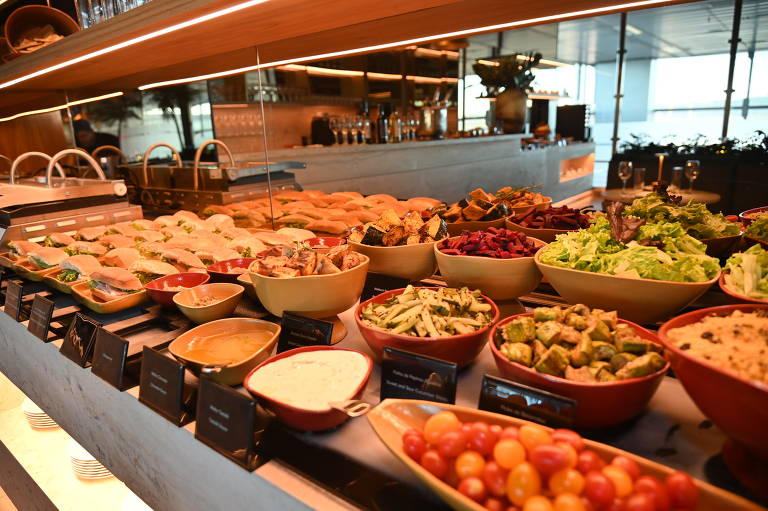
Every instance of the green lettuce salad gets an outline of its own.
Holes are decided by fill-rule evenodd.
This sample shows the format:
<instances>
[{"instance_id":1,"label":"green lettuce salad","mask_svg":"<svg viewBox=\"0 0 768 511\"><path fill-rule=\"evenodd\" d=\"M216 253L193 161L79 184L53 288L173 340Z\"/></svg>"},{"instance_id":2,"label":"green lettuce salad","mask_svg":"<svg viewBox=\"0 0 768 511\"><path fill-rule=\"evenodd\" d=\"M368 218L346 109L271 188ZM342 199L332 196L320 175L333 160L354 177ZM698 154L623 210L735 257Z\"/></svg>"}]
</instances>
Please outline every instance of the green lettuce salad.
<instances>
[{"instance_id":1,"label":"green lettuce salad","mask_svg":"<svg viewBox=\"0 0 768 511\"><path fill-rule=\"evenodd\" d=\"M597 217L588 229L558 235L556 240L540 251L539 260L545 264L579 270L627 277L680 282L703 282L716 277L720 269L718 260L705 254L706 246L686 232L680 223L662 221L641 226L635 239L625 244L612 238L610 223L606 217Z\"/></svg>"},{"instance_id":2,"label":"green lettuce salad","mask_svg":"<svg viewBox=\"0 0 768 511\"><path fill-rule=\"evenodd\" d=\"M728 288L742 295L758 299L768 299L768 251L762 249L760 245L754 245L744 252L734 254L727 260L725 268L731 272L724 275L725 284Z\"/></svg>"},{"instance_id":3,"label":"green lettuce salad","mask_svg":"<svg viewBox=\"0 0 768 511\"><path fill-rule=\"evenodd\" d=\"M736 235L740 233L739 224L727 220L722 213L715 214L709 211L703 203L690 203L684 206L667 203L658 193L651 193L644 197L634 200L632 204L624 210L624 214L644 219L649 223L666 222L679 222L688 234L697 239L704 239Z\"/></svg>"},{"instance_id":4,"label":"green lettuce salad","mask_svg":"<svg viewBox=\"0 0 768 511\"><path fill-rule=\"evenodd\" d=\"M768 241L768 212L763 212L756 216L754 220L745 228L744 235L761 240Z\"/></svg>"}]
</instances>

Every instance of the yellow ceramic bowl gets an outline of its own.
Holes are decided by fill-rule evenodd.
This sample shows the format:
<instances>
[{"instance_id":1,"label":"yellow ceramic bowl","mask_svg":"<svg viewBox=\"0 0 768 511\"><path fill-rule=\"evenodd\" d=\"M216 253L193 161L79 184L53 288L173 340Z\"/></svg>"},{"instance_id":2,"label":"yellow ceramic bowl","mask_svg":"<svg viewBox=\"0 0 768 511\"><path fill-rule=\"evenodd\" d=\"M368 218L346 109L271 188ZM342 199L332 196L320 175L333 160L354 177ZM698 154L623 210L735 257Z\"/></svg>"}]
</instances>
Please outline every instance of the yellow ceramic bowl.
<instances>
[{"instance_id":1,"label":"yellow ceramic bowl","mask_svg":"<svg viewBox=\"0 0 768 511\"><path fill-rule=\"evenodd\" d=\"M226 334L230 332L239 334L250 331L267 331L271 335L268 341L244 359L235 361L222 367L208 366L212 370L206 374L212 379L226 385L237 385L241 383L250 370L270 357L278 340L281 328L277 324L257 319L247 318L228 318L214 321L196 327L186 332L177 338L169 345L168 349L171 353L175 357L194 374L199 376L206 366L206 362L185 357L184 354L190 342L198 338L202 337Z\"/></svg>"},{"instance_id":2,"label":"yellow ceramic bowl","mask_svg":"<svg viewBox=\"0 0 768 511\"><path fill-rule=\"evenodd\" d=\"M590 307L618 311L619 317L640 324L651 324L668 318L705 293L719 279L719 273L711 280L704 282L677 282L625 277L570 269L540 263L540 250L534 258L543 275L561 296L571 304L582 303Z\"/></svg>"},{"instance_id":3,"label":"yellow ceramic bowl","mask_svg":"<svg viewBox=\"0 0 768 511\"><path fill-rule=\"evenodd\" d=\"M243 285L229 283L215 283L201 285L178 292L173 297L173 301L185 316L195 323L203 323L227 317L234 311L244 291Z\"/></svg>"},{"instance_id":4,"label":"yellow ceramic bowl","mask_svg":"<svg viewBox=\"0 0 768 511\"><path fill-rule=\"evenodd\" d=\"M258 298L264 307L275 316L282 316L284 311L296 313L315 318L324 318L334 316L350 308L358 301L364 287L369 264L368 258L364 256L364 262L356 267L335 274L302 276L290 278L282 278L268 277L251 271L250 275Z\"/></svg>"},{"instance_id":5,"label":"yellow ceramic bowl","mask_svg":"<svg viewBox=\"0 0 768 511\"><path fill-rule=\"evenodd\" d=\"M537 287L542 278L542 274L537 267L533 257L524 257L508 259L501 259L477 256L455 255L449 255L439 251L440 241L434 247L434 251L440 272L449 287L468 287L472 289L480 289L483 294L494 300L509 300L517 298L530 292ZM540 248L547 244L535 238L529 238Z\"/></svg>"},{"instance_id":6,"label":"yellow ceramic bowl","mask_svg":"<svg viewBox=\"0 0 768 511\"><path fill-rule=\"evenodd\" d=\"M383 247L366 245L349 241L349 246L356 252L366 255L370 260L369 271L397 277L406 278L412 281L418 281L433 275L437 266L433 247L436 242L423 243L410 245Z\"/></svg>"}]
</instances>

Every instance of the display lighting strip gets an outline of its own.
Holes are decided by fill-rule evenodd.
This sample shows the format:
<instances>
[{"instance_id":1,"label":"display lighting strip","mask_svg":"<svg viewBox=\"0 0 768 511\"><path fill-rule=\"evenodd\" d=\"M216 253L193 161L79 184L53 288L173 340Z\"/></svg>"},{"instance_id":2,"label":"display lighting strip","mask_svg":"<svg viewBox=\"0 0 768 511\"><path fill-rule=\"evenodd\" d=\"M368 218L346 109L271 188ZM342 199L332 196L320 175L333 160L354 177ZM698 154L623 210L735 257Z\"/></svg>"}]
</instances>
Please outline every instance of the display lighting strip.
<instances>
[{"instance_id":1,"label":"display lighting strip","mask_svg":"<svg viewBox=\"0 0 768 511\"><path fill-rule=\"evenodd\" d=\"M218 78L302 62L322 60L350 55L377 51L420 44L438 39L462 37L481 32L492 32L529 25L542 24L554 22L568 18L579 17L585 17L632 9L643 8L671 3L676 0L642 0L633 2L623 3L602 7L573 11L557 14L480 27L381 44L281 60L223 71L179 79L156 82L139 86L138 90L143 90L179 84Z\"/></svg>"},{"instance_id":2,"label":"display lighting strip","mask_svg":"<svg viewBox=\"0 0 768 511\"><path fill-rule=\"evenodd\" d=\"M344 70L292 64L279 66L275 69L282 71L297 71L306 72L312 75L348 77L363 77L367 73L362 71ZM409 75L404 78L419 83L432 83L436 84L445 83L458 83L458 78L437 78L421 76ZM401 80L403 75L372 72L367 72L368 78L372 80Z\"/></svg>"},{"instance_id":3,"label":"display lighting strip","mask_svg":"<svg viewBox=\"0 0 768 511\"><path fill-rule=\"evenodd\" d=\"M572 64L546 59L540 59L539 63L555 67L567 67L572 66ZM477 62L488 66L498 66L500 65L499 61L491 60L478 59ZM522 60L524 61L531 60L531 58L525 55L517 55L517 60Z\"/></svg>"},{"instance_id":4,"label":"display lighting strip","mask_svg":"<svg viewBox=\"0 0 768 511\"><path fill-rule=\"evenodd\" d=\"M39 70L5 82L0 83L0 89L9 87L36 77L86 61L102 55L108 54L127 47L203 23L267 2L269 0L250 0L178 23L108 46Z\"/></svg>"},{"instance_id":5,"label":"display lighting strip","mask_svg":"<svg viewBox=\"0 0 768 511\"><path fill-rule=\"evenodd\" d=\"M58 106L42 109L28 111L16 114L12 116L4 118L0 118L0 122L10 121L18 118L37 114L48 113L83 104L112 98L122 96L124 92L117 92L73 101Z\"/></svg>"}]
</instances>

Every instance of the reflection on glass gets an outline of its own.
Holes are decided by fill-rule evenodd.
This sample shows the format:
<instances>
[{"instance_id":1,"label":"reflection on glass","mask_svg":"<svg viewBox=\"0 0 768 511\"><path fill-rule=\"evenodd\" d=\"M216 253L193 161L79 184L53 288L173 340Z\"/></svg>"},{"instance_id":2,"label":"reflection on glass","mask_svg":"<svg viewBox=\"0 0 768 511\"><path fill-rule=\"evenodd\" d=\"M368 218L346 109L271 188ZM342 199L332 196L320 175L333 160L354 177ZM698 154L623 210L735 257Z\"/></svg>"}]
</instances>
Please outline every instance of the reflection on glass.
<instances>
[{"instance_id":1,"label":"reflection on glass","mask_svg":"<svg viewBox=\"0 0 768 511\"><path fill-rule=\"evenodd\" d=\"M687 160L685 164L685 173L686 177L689 181L689 191L692 192L693 190L694 182L700 174L700 164L699 160Z\"/></svg>"}]
</instances>

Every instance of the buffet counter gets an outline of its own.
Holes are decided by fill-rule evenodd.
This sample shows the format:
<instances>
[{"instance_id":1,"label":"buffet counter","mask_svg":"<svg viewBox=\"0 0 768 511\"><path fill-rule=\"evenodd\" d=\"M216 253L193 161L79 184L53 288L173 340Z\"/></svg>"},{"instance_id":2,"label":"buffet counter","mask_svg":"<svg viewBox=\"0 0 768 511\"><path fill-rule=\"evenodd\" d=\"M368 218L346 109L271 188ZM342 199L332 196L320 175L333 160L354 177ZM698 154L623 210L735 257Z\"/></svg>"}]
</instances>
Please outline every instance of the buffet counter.
<instances>
[{"instance_id":1,"label":"buffet counter","mask_svg":"<svg viewBox=\"0 0 768 511\"><path fill-rule=\"evenodd\" d=\"M138 386L121 392L58 353L59 340L46 344L28 333L26 327L0 312L0 371L150 506L156 509L334 509L351 509L351 502L362 508L394 509L404 501L392 501L399 495L435 510L446 507L425 487L379 441L365 418L353 419L333 431L321 433L303 433L279 427L285 439L278 445L269 446L271 460L250 473L194 438L195 422L178 428L138 401ZM701 414L675 378L665 377L646 413L624 425L593 433L587 432L586 436L665 464L732 491L739 491L718 457L725 436ZM476 408L483 374L498 374L487 345L473 364L459 374L456 404ZM321 481L331 493L287 469L295 460L324 459L321 474L340 475L336 482ZM339 315L350 333L338 346L371 353L354 324L352 309ZM30 490L19 489L28 476L4 467L3 485L11 497ZM376 364L363 400L375 404L379 402L380 365ZM557 302L546 285L522 301L527 305ZM721 293L710 292L702 304L722 303L727 298ZM112 317L97 318L106 323L140 313L137 308ZM57 308L70 305L70 297L56 294ZM152 335L151 330L128 338L132 344ZM0 436L0 448L8 441ZM11 467L4 459L2 466Z\"/></svg>"},{"instance_id":2,"label":"buffet counter","mask_svg":"<svg viewBox=\"0 0 768 511\"><path fill-rule=\"evenodd\" d=\"M271 161L300 161L306 163L306 169L295 170L296 181L306 189L318 189L329 193L342 189L368 194L385 193L401 198L423 196L433 197L450 203L463 198L465 191L477 188L495 190L504 186L519 187L542 183L540 191L558 201L592 189L592 175L589 156L594 154L594 143L582 143L531 150L521 150L521 140L528 135L517 134L470 138L411 142L397 144L320 147L275 150L268 152ZM564 162L579 162L587 160L584 171L563 178ZM264 159L262 152L244 156L256 160Z\"/></svg>"}]
</instances>

